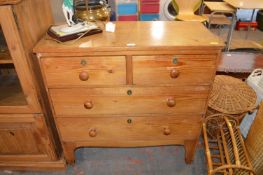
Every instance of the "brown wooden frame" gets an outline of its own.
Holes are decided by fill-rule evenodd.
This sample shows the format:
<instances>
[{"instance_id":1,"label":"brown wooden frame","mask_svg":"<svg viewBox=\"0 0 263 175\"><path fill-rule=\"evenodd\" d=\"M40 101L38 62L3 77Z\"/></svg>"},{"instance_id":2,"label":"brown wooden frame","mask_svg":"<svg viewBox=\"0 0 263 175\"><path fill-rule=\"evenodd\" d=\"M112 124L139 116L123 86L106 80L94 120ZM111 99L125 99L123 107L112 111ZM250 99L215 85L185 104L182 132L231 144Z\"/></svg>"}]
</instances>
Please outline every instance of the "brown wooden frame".
<instances>
[{"instance_id":1,"label":"brown wooden frame","mask_svg":"<svg viewBox=\"0 0 263 175\"><path fill-rule=\"evenodd\" d=\"M0 106L0 113L38 113L41 111L36 92L35 85L32 83L34 82L31 75L32 74L29 69L25 69L28 67L27 59L20 59L23 58L27 58L27 56L24 50L22 42L20 38L20 37L11 6L1 6L0 9L0 24L3 30L12 59L23 90L23 92L25 95L27 103L27 105L23 106Z\"/></svg>"}]
</instances>

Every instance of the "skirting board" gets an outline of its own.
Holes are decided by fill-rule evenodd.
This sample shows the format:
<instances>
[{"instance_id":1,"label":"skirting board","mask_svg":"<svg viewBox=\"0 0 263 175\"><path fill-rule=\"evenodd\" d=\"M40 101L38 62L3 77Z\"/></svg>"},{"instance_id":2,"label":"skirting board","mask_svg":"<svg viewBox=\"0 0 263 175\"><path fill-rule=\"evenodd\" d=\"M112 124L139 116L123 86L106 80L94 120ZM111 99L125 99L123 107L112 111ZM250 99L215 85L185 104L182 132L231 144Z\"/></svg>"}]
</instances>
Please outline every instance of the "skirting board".
<instances>
[{"instance_id":1,"label":"skirting board","mask_svg":"<svg viewBox=\"0 0 263 175\"><path fill-rule=\"evenodd\" d=\"M13 171L11 170L22 171L62 171L66 169L66 163L64 159L61 159L57 161L38 162L13 162L15 161L9 162L1 162L0 160L0 170L8 170Z\"/></svg>"}]
</instances>

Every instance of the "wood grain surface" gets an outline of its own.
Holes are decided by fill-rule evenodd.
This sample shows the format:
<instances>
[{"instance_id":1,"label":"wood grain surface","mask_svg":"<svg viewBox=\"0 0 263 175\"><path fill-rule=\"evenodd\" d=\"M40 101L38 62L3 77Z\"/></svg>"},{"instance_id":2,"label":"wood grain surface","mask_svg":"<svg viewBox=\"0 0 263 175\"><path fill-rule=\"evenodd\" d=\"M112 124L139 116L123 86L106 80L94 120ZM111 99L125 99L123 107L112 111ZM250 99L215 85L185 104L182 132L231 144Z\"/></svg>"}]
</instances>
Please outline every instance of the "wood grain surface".
<instances>
[{"instance_id":1,"label":"wood grain surface","mask_svg":"<svg viewBox=\"0 0 263 175\"><path fill-rule=\"evenodd\" d=\"M0 0L0 5L9 5L16 4L22 1L23 0Z\"/></svg>"},{"instance_id":2,"label":"wood grain surface","mask_svg":"<svg viewBox=\"0 0 263 175\"><path fill-rule=\"evenodd\" d=\"M80 86L99 85L122 85L126 84L126 62L125 57L121 56L111 57L76 57L54 58L46 58L41 60L45 75L47 85L50 87ZM81 80L79 76L81 73L85 73L89 76L87 80Z\"/></svg>"},{"instance_id":3,"label":"wood grain surface","mask_svg":"<svg viewBox=\"0 0 263 175\"><path fill-rule=\"evenodd\" d=\"M132 50L138 51L143 50L158 50L158 51L170 49L182 48L195 50L199 47L206 47L207 50L212 49L218 48L222 48L223 43L218 37L213 34L200 23L196 22L177 22L171 21L167 22L161 21L156 21L154 22L116 22L116 30L114 33L106 32L105 31L101 34L94 35L83 38L77 42L72 44L68 43L68 45L60 44L54 41L43 38L37 45L34 49L34 52L41 53L41 54L48 53L64 53L64 55L68 55L71 53L88 53L94 51L99 51L103 53L107 51L116 52Z\"/></svg>"},{"instance_id":4,"label":"wood grain surface","mask_svg":"<svg viewBox=\"0 0 263 175\"><path fill-rule=\"evenodd\" d=\"M128 147L166 145L180 144L185 146L186 155L186 162L190 164L193 158L197 141L201 131L201 121L206 111L208 97L216 71L217 62L223 46L222 42L205 28L202 24L185 22L116 22L116 31L112 33L105 32L81 39L73 44L69 43L59 44L44 37L34 49L37 54L45 85L60 134L65 157L68 163L72 164L75 160L74 152L76 148L89 146L96 147ZM83 59L85 63L83 67Z\"/></svg>"},{"instance_id":5,"label":"wood grain surface","mask_svg":"<svg viewBox=\"0 0 263 175\"><path fill-rule=\"evenodd\" d=\"M263 2L260 0L224 0L225 2L229 4L235 8L242 9L263 9Z\"/></svg>"},{"instance_id":6,"label":"wood grain surface","mask_svg":"<svg viewBox=\"0 0 263 175\"><path fill-rule=\"evenodd\" d=\"M157 55L153 56L133 56L133 65L134 69L133 70L134 84L139 85L179 85L177 84L184 85L194 85L198 84L209 85L211 81L216 64L216 56L212 55ZM171 73L174 69L179 73L178 77L172 78Z\"/></svg>"},{"instance_id":7,"label":"wood grain surface","mask_svg":"<svg viewBox=\"0 0 263 175\"><path fill-rule=\"evenodd\" d=\"M142 88L136 87L126 88L85 88L63 89L51 89L50 92L51 98L54 108L55 114L61 116L78 115L89 116L87 115L124 114L128 115L131 114L177 114L192 113L201 114L205 111L206 105L206 99L208 98L209 88L204 86L204 87L178 86L180 87L156 87ZM175 100L175 104L172 108L168 106L168 99ZM85 109L85 102L91 102L93 106L91 109ZM128 95L128 91L131 91L132 95Z\"/></svg>"},{"instance_id":8,"label":"wood grain surface","mask_svg":"<svg viewBox=\"0 0 263 175\"><path fill-rule=\"evenodd\" d=\"M62 137L64 141L68 141L79 142L83 141L94 142L99 141L112 142L111 145L113 145L118 146L117 140L142 141L147 142L148 140L157 142L161 140L173 140L174 144L182 144L185 139L189 139L190 140L195 138L200 129L199 125L201 123L200 119L198 115L189 115L191 116L183 115L174 117L161 116L145 117L113 117L105 117L107 118L100 117L95 120L92 118L82 118L78 117L64 118L57 118L58 124L60 131ZM96 134L91 136L90 133L92 129L95 130Z\"/></svg>"},{"instance_id":9,"label":"wood grain surface","mask_svg":"<svg viewBox=\"0 0 263 175\"><path fill-rule=\"evenodd\" d=\"M43 120L43 116L39 115L25 114L5 115L1 114L0 117L0 160L3 161L45 161L50 160L55 157L55 153L51 151L49 153L45 151L49 146L50 143L48 137L47 131ZM20 156L13 156L18 155Z\"/></svg>"},{"instance_id":10,"label":"wood grain surface","mask_svg":"<svg viewBox=\"0 0 263 175\"><path fill-rule=\"evenodd\" d=\"M60 152L58 137L56 137L56 131L52 125L51 116L47 116L48 110L50 115L51 113L49 108L43 104L43 95L45 91L41 91L34 72L34 67L32 49L36 43L45 33L47 29L52 23L52 17L49 0L9 0L4 1L0 1L0 23L4 37L6 41L9 52L9 60L5 57L0 59L1 69L4 67L11 67L12 69L9 73L5 74L5 78L1 75L0 91L1 89L0 102L0 169L4 169L31 170L63 169L65 166L65 162L59 158Z\"/></svg>"}]
</instances>

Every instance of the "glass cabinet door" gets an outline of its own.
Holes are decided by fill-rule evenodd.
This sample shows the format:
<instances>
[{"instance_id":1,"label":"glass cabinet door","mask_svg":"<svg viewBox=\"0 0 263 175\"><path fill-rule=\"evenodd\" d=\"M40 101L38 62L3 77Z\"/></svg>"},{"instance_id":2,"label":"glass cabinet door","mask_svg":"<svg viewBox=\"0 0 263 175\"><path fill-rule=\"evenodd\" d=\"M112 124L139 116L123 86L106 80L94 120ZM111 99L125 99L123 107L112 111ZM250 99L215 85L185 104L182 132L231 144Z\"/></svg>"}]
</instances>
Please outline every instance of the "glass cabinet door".
<instances>
[{"instance_id":1,"label":"glass cabinet door","mask_svg":"<svg viewBox=\"0 0 263 175\"><path fill-rule=\"evenodd\" d=\"M3 106L26 106L27 102L20 84L18 76L15 69L14 64L12 59L3 33L2 28L0 28L0 107Z\"/></svg>"},{"instance_id":2,"label":"glass cabinet door","mask_svg":"<svg viewBox=\"0 0 263 175\"><path fill-rule=\"evenodd\" d=\"M41 113L41 108L38 99L35 83L33 79L33 70L30 69L30 64L31 56L27 54L28 52L24 48L24 44L20 37L22 35L21 31L23 31L23 26L19 26L19 22L17 21L11 7L1 6L0 9L0 114L17 113Z\"/></svg>"}]
</instances>

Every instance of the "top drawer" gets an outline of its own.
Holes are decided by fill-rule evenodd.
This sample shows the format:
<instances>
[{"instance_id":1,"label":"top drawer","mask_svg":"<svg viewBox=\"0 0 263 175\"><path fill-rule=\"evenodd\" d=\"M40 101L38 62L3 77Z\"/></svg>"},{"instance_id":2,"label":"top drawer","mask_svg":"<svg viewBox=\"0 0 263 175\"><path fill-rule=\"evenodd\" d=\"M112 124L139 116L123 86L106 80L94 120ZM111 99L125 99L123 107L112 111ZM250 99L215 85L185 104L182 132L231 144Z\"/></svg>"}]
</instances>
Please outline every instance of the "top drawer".
<instances>
[{"instance_id":1,"label":"top drawer","mask_svg":"<svg viewBox=\"0 0 263 175\"><path fill-rule=\"evenodd\" d=\"M98 85L122 85L126 84L126 62L125 57L121 56L116 56L112 57L109 56L105 57L67 57L45 58L41 59L41 63L43 70L44 75L46 80L47 86L51 87L68 86L75 86Z\"/></svg>"},{"instance_id":2,"label":"top drawer","mask_svg":"<svg viewBox=\"0 0 263 175\"><path fill-rule=\"evenodd\" d=\"M159 55L155 56L133 56L133 81L135 85L198 85L207 85L211 84L215 73L216 65L216 56L212 55L175 55L177 56L169 55Z\"/></svg>"}]
</instances>

